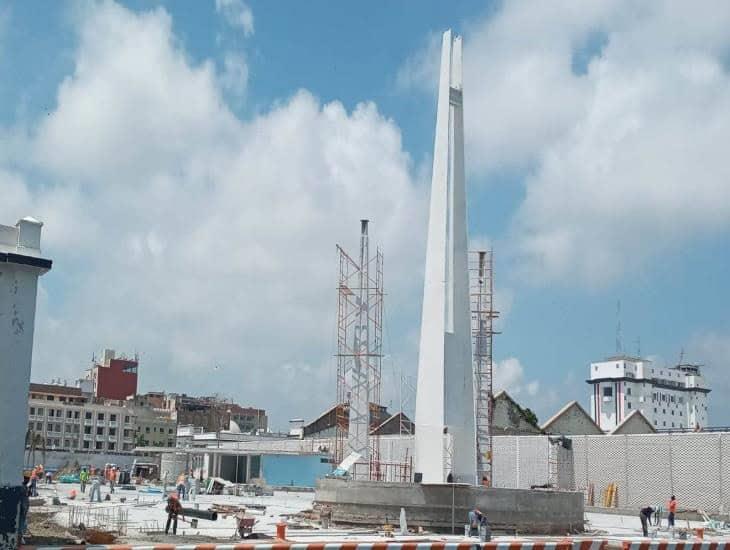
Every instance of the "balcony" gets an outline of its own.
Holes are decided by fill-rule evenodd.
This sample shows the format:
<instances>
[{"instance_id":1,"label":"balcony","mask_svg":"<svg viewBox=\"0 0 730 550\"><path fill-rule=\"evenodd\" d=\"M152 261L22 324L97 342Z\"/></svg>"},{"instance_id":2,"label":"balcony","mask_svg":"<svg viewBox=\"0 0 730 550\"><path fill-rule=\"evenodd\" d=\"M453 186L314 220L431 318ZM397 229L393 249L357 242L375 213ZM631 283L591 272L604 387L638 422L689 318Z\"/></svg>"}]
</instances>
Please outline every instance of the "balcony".
<instances>
[{"instance_id":1,"label":"balcony","mask_svg":"<svg viewBox=\"0 0 730 550\"><path fill-rule=\"evenodd\" d=\"M107 421L105 420L98 420L97 418L96 425L99 426L105 426L107 425Z\"/></svg>"},{"instance_id":2,"label":"balcony","mask_svg":"<svg viewBox=\"0 0 730 550\"><path fill-rule=\"evenodd\" d=\"M108 426L112 428L116 428L118 424L118 422L116 421L111 421L111 419L108 423Z\"/></svg>"},{"instance_id":3,"label":"balcony","mask_svg":"<svg viewBox=\"0 0 730 550\"><path fill-rule=\"evenodd\" d=\"M84 425L87 426L93 426L93 420L89 419L85 419L84 421Z\"/></svg>"},{"instance_id":4,"label":"balcony","mask_svg":"<svg viewBox=\"0 0 730 550\"><path fill-rule=\"evenodd\" d=\"M83 436L83 440L86 441L93 441L93 435L91 434L84 434Z\"/></svg>"},{"instance_id":5,"label":"balcony","mask_svg":"<svg viewBox=\"0 0 730 550\"><path fill-rule=\"evenodd\" d=\"M116 442L117 440L117 436L115 435L109 435L108 437L108 441L111 442Z\"/></svg>"}]
</instances>

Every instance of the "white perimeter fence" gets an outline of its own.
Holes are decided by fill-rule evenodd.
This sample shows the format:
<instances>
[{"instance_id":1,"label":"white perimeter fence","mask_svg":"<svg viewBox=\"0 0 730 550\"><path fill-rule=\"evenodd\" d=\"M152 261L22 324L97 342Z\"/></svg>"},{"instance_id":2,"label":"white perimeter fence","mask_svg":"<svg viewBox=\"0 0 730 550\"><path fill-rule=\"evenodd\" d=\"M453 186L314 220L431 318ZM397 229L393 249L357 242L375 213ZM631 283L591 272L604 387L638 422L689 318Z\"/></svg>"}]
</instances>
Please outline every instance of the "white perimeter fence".
<instances>
[{"instance_id":1,"label":"white perimeter fence","mask_svg":"<svg viewBox=\"0 0 730 550\"><path fill-rule=\"evenodd\" d=\"M595 504L600 505L602 494L610 483L618 487L618 508L633 508L656 504L664 506L672 494L676 495L682 509L700 509L713 513L724 513L730 511L730 432L701 433L674 433L603 436L571 436L573 451L563 451L557 460L559 470L558 479L561 488L584 491L587 499L589 487L593 486ZM550 444L547 436L500 436L494 438L494 485L500 487L521 489L550 482Z\"/></svg>"}]
</instances>

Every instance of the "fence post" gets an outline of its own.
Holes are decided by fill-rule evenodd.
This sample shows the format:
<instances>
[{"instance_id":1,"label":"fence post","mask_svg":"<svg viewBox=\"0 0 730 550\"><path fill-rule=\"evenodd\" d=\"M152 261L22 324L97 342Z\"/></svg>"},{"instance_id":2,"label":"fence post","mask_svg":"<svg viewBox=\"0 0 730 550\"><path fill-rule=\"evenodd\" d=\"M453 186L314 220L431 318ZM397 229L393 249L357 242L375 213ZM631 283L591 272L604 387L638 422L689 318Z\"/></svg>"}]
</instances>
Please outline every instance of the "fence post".
<instances>
[{"instance_id":1,"label":"fence post","mask_svg":"<svg viewBox=\"0 0 730 550\"><path fill-rule=\"evenodd\" d=\"M588 435L584 435L584 449L585 471L585 482L586 498L587 498L589 487L589 478L590 480L588 468L589 464L588 455ZM595 497L595 487L594 489L594 499Z\"/></svg>"},{"instance_id":2,"label":"fence post","mask_svg":"<svg viewBox=\"0 0 730 550\"><path fill-rule=\"evenodd\" d=\"M719 485L720 501L719 512L724 515L725 512L725 503L723 472L724 465L723 462L723 453L722 434L718 434L718 461L717 461L719 469Z\"/></svg>"},{"instance_id":3,"label":"fence post","mask_svg":"<svg viewBox=\"0 0 730 550\"><path fill-rule=\"evenodd\" d=\"M670 494L675 494L674 490L673 481L673 441L672 434L673 433L669 432L668 442L669 450L669 478Z\"/></svg>"},{"instance_id":4,"label":"fence post","mask_svg":"<svg viewBox=\"0 0 730 550\"><path fill-rule=\"evenodd\" d=\"M624 458L624 470L625 492L623 506L628 506L630 501L629 496L629 446L628 441L629 435L625 433L624 438L624 449L625 453Z\"/></svg>"}]
</instances>

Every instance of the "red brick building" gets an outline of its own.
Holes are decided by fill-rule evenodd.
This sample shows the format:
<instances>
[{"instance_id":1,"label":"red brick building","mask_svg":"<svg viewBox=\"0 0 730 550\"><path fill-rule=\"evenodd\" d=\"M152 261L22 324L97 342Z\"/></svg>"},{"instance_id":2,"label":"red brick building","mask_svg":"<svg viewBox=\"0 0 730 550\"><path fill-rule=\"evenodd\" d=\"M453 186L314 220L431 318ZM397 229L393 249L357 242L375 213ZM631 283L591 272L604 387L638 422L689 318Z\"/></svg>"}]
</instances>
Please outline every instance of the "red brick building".
<instances>
[{"instance_id":1,"label":"red brick building","mask_svg":"<svg viewBox=\"0 0 730 550\"><path fill-rule=\"evenodd\" d=\"M87 373L87 379L93 380L93 393L95 397L110 399L123 400L130 396L135 396L137 392L138 376L138 357L131 359L123 357L116 358L114 350L105 349L101 362L94 361L93 365Z\"/></svg>"}]
</instances>

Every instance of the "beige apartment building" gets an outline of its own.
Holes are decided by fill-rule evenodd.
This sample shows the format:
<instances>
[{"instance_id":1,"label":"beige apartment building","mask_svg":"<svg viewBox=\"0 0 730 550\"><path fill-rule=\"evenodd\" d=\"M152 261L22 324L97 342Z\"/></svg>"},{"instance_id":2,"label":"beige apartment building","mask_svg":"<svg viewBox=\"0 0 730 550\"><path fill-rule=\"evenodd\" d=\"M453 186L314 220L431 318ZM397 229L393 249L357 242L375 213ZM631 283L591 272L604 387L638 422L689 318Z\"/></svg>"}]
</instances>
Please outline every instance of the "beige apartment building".
<instances>
[{"instance_id":1,"label":"beige apartment building","mask_svg":"<svg viewBox=\"0 0 730 550\"><path fill-rule=\"evenodd\" d=\"M155 445L175 447L176 422L171 418L146 408L131 406L124 402L96 400L84 388L55 384L35 384L30 384L28 428L29 437L34 439L36 448L70 451L103 452L131 452L141 438Z\"/></svg>"}]
</instances>

